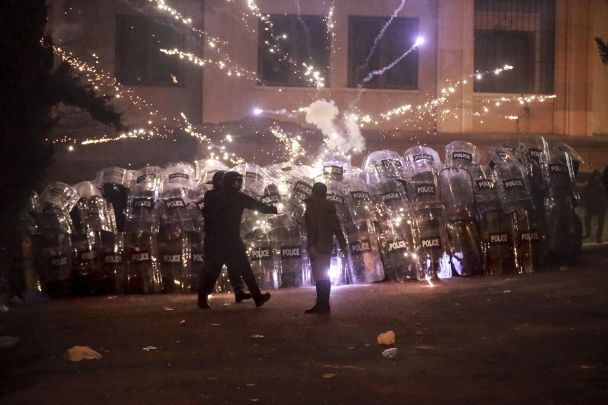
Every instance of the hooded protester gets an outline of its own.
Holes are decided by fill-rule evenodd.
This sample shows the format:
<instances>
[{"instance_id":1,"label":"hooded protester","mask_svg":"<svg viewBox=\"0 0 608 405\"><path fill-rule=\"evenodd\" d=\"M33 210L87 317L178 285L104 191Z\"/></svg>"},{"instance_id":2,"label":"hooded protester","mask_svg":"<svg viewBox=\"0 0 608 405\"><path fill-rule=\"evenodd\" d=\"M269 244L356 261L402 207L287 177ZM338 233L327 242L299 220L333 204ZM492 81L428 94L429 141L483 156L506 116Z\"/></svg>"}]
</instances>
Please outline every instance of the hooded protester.
<instances>
[{"instance_id":1,"label":"hooded protester","mask_svg":"<svg viewBox=\"0 0 608 405\"><path fill-rule=\"evenodd\" d=\"M205 224L204 227L205 231L204 238L204 252L205 262L209 261L220 268L216 269L206 269L207 271L220 274L222 265L226 264L218 257L219 251L217 244L219 237L213 232L219 228L212 223L217 219L206 215L204 217ZM236 302L239 303L252 297L251 294L243 291L243 283L240 272L232 266L227 266L228 277L234 293ZM209 201L215 199L216 195L222 192L225 171L221 170L214 173L211 182L213 189L205 192L203 203L204 208ZM202 273L200 279L204 279ZM203 207L203 214L205 211Z\"/></svg>"},{"instance_id":2,"label":"hooded protester","mask_svg":"<svg viewBox=\"0 0 608 405\"><path fill-rule=\"evenodd\" d=\"M207 298L213 290L223 264L239 270L254 300L256 307L260 307L271 298L270 292L262 294L252 270L246 252L246 248L240 237L241 217L244 209L255 210L267 214L277 214L276 207L264 204L241 192L243 177L238 172L230 171L224 175L223 190L209 198L204 207L204 217L210 219L208 232L212 235L209 241L210 252L215 252L207 257L204 266L198 293L198 304L200 308L205 309L210 308Z\"/></svg>"},{"instance_id":3,"label":"hooded protester","mask_svg":"<svg viewBox=\"0 0 608 405\"><path fill-rule=\"evenodd\" d=\"M311 263L312 272L316 287L316 304L304 312L308 314L331 312L329 303L331 286L329 273L334 234L337 239L343 254L348 254L346 241L339 222L335 207L331 202L326 199L327 189L325 184L318 182L313 185L311 197L305 200L306 208L304 215L309 255Z\"/></svg>"}]
</instances>

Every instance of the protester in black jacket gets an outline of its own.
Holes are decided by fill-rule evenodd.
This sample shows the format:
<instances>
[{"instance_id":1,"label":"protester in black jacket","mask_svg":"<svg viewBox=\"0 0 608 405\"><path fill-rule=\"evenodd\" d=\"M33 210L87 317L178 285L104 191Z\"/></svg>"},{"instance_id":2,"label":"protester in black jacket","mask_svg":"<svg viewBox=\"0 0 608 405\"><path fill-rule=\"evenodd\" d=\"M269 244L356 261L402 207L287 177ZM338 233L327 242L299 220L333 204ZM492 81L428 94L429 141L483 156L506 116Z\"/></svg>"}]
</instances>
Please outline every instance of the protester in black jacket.
<instances>
[{"instance_id":1,"label":"protester in black jacket","mask_svg":"<svg viewBox=\"0 0 608 405\"><path fill-rule=\"evenodd\" d=\"M277 209L273 206L266 205L241 192L243 177L237 172L229 171L224 176L224 188L221 193L214 194L206 203L204 215L211 220L209 224L212 237L209 243L209 248L218 253L211 254L204 264L202 278L199 289L198 304L201 308L209 308L207 297L213 290L221 269L221 265L225 263L228 267L232 267L239 270L243 279L247 285L257 307L261 306L271 298L269 293L262 294L260 290L250 265L245 246L240 237L241 217L244 209L256 210L266 214L277 214Z\"/></svg>"},{"instance_id":2,"label":"protester in black jacket","mask_svg":"<svg viewBox=\"0 0 608 405\"><path fill-rule=\"evenodd\" d=\"M309 256L313 278L315 282L317 295L316 302L313 307L304 311L307 314L330 313L330 303L331 284L329 273L331 258L331 253L334 243L334 235L338 241L343 255L348 255L349 253L345 238L336 211L334 204L326 199L327 189L325 184L318 182L313 185L311 197L305 200L306 206L304 217L305 221Z\"/></svg>"},{"instance_id":3,"label":"protester in black jacket","mask_svg":"<svg viewBox=\"0 0 608 405\"><path fill-rule=\"evenodd\" d=\"M204 245L204 253L205 261L219 267L215 269L207 269L207 271L220 274L222 266L224 263L219 256L219 249L215 243L220 237L213 232L218 228L212 222L218 219L209 215L205 215L206 211L204 207L220 193L222 192L223 186L223 179L226 172L220 170L213 175L212 180L213 189L206 192L203 201L203 211L205 224ZM243 283L239 269L232 266L227 266L228 277L234 293L236 302L239 303L252 297L251 294L243 291ZM204 276L201 274L201 281Z\"/></svg>"}]
</instances>

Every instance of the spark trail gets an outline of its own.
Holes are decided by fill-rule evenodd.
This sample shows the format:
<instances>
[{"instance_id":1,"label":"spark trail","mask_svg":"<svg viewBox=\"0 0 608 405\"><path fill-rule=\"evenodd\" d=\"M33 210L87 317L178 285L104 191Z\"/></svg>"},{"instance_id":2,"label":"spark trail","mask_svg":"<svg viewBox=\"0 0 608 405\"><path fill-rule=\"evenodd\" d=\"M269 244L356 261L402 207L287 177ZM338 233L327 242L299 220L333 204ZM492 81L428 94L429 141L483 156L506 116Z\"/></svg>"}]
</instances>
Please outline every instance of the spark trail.
<instances>
[{"instance_id":1,"label":"spark trail","mask_svg":"<svg viewBox=\"0 0 608 405\"><path fill-rule=\"evenodd\" d=\"M378 45L380 40L392 22L397 16L398 14L403 8L405 4L406 0L401 0L401 2L397 9L395 9L389 19L384 25L378 34L375 38L371 49L367 56L365 61L363 65L357 67L356 71L357 73L362 70L367 68L372 57Z\"/></svg>"},{"instance_id":2,"label":"spark trail","mask_svg":"<svg viewBox=\"0 0 608 405\"><path fill-rule=\"evenodd\" d=\"M421 45L424 41L419 37L412 46L396 59L388 65L382 68L372 71L363 79L361 84L368 82L375 76L379 76L383 74L387 71L391 69L395 66L402 60Z\"/></svg>"}]
</instances>

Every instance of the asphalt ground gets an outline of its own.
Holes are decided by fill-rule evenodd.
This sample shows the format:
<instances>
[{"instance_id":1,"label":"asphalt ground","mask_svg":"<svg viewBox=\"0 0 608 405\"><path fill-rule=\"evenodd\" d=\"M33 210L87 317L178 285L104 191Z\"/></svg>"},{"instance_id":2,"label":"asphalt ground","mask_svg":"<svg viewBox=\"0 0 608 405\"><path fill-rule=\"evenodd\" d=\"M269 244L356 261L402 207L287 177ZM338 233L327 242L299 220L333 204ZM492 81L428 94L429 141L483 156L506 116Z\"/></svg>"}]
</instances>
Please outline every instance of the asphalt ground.
<instances>
[{"instance_id":1,"label":"asphalt ground","mask_svg":"<svg viewBox=\"0 0 608 405\"><path fill-rule=\"evenodd\" d=\"M314 302L314 288L274 290L270 301L258 310L251 302L235 304L231 295L218 295L211 299L212 310L198 310L195 295L150 295L78 298L14 305L0 315L0 335L19 336L19 342L11 348L0 349L0 404L118 403L304 404L521 403L608 403L608 245L587 247L582 256L571 264L528 275L447 279L433 287L421 282L336 287L332 291L332 311L330 315L305 315L302 311ZM66 350L75 345L91 347L102 355L102 359L70 363L66 358ZM396 343L390 346L378 346L377 335L390 329L396 333ZM398 348L396 358L384 358L381 352L390 347Z\"/></svg>"}]
</instances>

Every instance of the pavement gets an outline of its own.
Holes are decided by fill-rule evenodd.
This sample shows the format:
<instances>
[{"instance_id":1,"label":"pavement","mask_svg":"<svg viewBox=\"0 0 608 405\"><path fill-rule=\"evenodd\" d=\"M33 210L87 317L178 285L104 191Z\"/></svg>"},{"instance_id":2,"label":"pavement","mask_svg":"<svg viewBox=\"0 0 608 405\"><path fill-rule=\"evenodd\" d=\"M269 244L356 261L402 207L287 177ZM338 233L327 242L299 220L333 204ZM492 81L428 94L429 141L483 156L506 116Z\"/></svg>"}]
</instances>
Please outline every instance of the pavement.
<instances>
[{"instance_id":1,"label":"pavement","mask_svg":"<svg viewBox=\"0 0 608 405\"><path fill-rule=\"evenodd\" d=\"M235 304L231 295L216 295L211 300L212 310L197 309L194 295L149 295L78 298L12 305L4 312L0 311L0 336L19 336L17 345L0 350L0 404L114 403L312 404L497 403L529 402L542 403L608 403L608 245L586 246L582 256L574 262L535 274L448 279L432 287L425 282L391 283L336 287L332 290L332 311L330 315L305 315L302 311L314 302L314 288L273 290L271 300L261 309L250 303ZM100 359L71 362L65 357L68 348L87 345L102 355ZM395 344L380 347L376 336L391 329L397 335ZM397 348L397 356L386 359L382 353L389 348Z\"/></svg>"}]
</instances>

